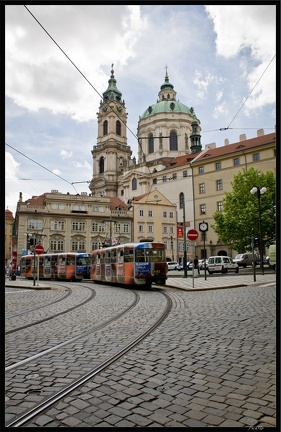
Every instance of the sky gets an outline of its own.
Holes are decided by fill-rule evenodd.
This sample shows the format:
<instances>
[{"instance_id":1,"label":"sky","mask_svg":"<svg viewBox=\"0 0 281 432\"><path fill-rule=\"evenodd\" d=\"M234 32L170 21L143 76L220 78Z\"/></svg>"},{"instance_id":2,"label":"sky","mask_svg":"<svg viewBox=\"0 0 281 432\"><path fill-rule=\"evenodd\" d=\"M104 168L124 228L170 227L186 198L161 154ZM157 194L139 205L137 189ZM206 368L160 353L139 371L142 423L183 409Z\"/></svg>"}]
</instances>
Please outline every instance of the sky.
<instances>
[{"instance_id":1,"label":"sky","mask_svg":"<svg viewBox=\"0 0 281 432\"><path fill-rule=\"evenodd\" d=\"M56 4L13 4L9 2L3 5L5 14L5 206L15 214L20 191L24 200L54 190L64 193L90 192L89 183L93 176L92 150L97 142L97 114L103 92L107 89L113 63L115 79L128 113L127 142L137 160L137 127L139 118L150 105L156 103L161 86L164 82L166 69L179 101L189 107L193 107L202 129L201 138L202 147L215 142L217 147L223 146L225 138L231 143L238 142L242 133L249 139L257 136L257 129L264 129L265 134L274 132L276 125L276 4L211 5L207 4L124 5Z\"/></svg>"}]
</instances>

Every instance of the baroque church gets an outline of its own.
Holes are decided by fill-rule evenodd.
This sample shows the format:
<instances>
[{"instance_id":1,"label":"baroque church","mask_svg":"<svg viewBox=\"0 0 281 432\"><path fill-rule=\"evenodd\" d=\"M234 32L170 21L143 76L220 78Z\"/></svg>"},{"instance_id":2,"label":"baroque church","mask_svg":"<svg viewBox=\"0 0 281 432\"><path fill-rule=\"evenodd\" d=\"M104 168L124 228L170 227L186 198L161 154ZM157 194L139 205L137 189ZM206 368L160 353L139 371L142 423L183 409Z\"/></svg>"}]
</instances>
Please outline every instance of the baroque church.
<instances>
[{"instance_id":1,"label":"baroque church","mask_svg":"<svg viewBox=\"0 0 281 432\"><path fill-rule=\"evenodd\" d=\"M192 107L188 107L176 99L176 92L173 85L170 81L166 68L165 82L161 85L156 104L149 106L139 118L137 135L138 139L138 161L132 156L132 152L127 143L127 114L125 103L122 99L122 94L117 87L112 64L112 68L107 90L103 94L103 99L100 103L98 115L98 130L97 145L92 149L93 161L93 177L89 187L93 196L113 196L121 198L125 203L129 203L135 196L141 195L149 192L153 183L153 178L167 168L176 157L190 155L191 161L197 152L202 151L200 131L200 123Z\"/></svg>"}]
</instances>

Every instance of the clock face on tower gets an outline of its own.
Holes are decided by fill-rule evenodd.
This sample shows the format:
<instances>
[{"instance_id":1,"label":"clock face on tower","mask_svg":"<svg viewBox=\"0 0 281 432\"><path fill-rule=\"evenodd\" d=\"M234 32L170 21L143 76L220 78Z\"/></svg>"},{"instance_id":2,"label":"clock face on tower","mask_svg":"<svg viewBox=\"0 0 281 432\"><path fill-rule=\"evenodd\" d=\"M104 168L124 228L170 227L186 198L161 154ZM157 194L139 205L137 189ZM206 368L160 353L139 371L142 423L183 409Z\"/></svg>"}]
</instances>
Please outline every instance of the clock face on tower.
<instances>
[{"instance_id":1,"label":"clock face on tower","mask_svg":"<svg viewBox=\"0 0 281 432\"><path fill-rule=\"evenodd\" d=\"M199 229L201 232L205 232L208 231L208 223L204 222L201 222L199 225Z\"/></svg>"}]
</instances>

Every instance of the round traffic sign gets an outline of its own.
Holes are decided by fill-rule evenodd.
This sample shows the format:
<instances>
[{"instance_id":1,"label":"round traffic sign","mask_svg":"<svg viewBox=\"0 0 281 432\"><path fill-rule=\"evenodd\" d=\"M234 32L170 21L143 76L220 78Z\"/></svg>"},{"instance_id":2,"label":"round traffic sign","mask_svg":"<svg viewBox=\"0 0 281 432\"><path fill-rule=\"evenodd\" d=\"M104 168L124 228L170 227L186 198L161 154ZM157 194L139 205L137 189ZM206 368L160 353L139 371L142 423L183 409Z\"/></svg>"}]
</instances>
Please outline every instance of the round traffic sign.
<instances>
[{"instance_id":1,"label":"round traffic sign","mask_svg":"<svg viewBox=\"0 0 281 432\"><path fill-rule=\"evenodd\" d=\"M194 229L190 229L187 234L187 238L191 241L195 241L198 237L198 232Z\"/></svg>"},{"instance_id":2,"label":"round traffic sign","mask_svg":"<svg viewBox=\"0 0 281 432\"><path fill-rule=\"evenodd\" d=\"M44 251L44 247L40 244L39 244L35 246L35 250L34 248L36 254L42 254Z\"/></svg>"}]
</instances>

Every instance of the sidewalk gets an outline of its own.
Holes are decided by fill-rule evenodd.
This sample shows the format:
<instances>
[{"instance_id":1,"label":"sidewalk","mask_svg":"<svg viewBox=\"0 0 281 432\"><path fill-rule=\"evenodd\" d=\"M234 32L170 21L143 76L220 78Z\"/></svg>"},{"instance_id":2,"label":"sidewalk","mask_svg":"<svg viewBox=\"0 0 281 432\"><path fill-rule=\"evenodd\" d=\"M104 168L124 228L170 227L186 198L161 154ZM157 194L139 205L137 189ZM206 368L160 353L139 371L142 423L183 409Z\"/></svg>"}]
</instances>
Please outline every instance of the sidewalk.
<instances>
[{"instance_id":1,"label":"sidewalk","mask_svg":"<svg viewBox=\"0 0 281 432\"><path fill-rule=\"evenodd\" d=\"M260 274L256 274L256 282L254 282L253 275L224 275L212 276L206 275L206 281L203 273L200 276L193 279L191 275L186 278L169 276L166 282L166 286L168 287L186 290L202 290L219 289L244 286L265 283L276 283L276 273L265 273L264 275ZM15 281L11 281L6 278L5 285L7 287L33 289L51 289L52 287L48 281L35 281L35 287L33 280L28 280L18 276Z\"/></svg>"},{"instance_id":2,"label":"sidewalk","mask_svg":"<svg viewBox=\"0 0 281 432\"><path fill-rule=\"evenodd\" d=\"M193 279L191 275L186 278L182 277L175 277L169 276L166 282L166 286L169 287L186 290L200 290L219 289L237 287L245 286L263 283L276 283L276 273L265 273L264 275L260 274L256 274L256 281L254 282L253 275L224 275L212 276L206 275L206 281L203 273L200 276Z\"/></svg>"}]
</instances>

